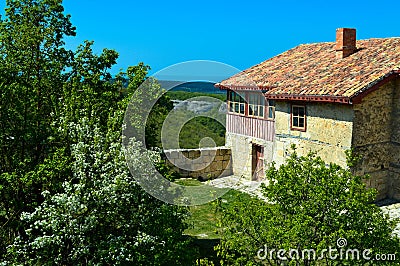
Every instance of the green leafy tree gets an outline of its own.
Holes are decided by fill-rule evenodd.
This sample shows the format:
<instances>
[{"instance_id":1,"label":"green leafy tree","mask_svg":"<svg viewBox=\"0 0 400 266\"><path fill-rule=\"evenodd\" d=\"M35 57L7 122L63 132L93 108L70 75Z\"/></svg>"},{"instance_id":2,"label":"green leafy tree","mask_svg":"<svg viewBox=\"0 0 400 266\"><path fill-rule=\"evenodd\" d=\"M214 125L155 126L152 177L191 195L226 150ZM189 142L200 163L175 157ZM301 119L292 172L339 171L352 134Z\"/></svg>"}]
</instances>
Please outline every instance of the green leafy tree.
<instances>
[{"instance_id":1,"label":"green leafy tree","mask_svg":"<svg viewBox=\"0 0 400 266\"><path fill-rule=\"evenodd\" d=\"M54 128L52 124L59 110L59 102L62 97L62 89L66 76L66 69L71 66L72 52L64 48L64 36L75 36L75 29L70 22L70 18L63 13L62 1L54 0L31 1L27 0L6 0L5 17L0 20L0 155L0 232L0 254L4 251L5 245L9 244L16 235L23 234L23 229L19 217L22 211L32 210L41 200L40 192L44 186L50 186L58 182L54 180L47 180L47 171L52 171L54 179L60 175L55 172L64 169L51 164L64 162L60 149L57 153L54 149L57 139L53 136Z\"/></svg>"},{"instance_id":2,"label":"green leafy tree","mask_svg":"<svg viewBox=\"0 0 400 266\"><path fill-rule=\"evenodd\" d=\"M186 208L166 204L151 197L139 186L128 170L120 142L114 142L106 132L102 132L98 126L89 124L89 120L85 118L79 124L71 123L69 129L72 136L80 141L72 145L72 167L74 182L64 182L62 192L51 195L48 191L42 192L46 200L31 213L25 213L21 216L29 225L25 237L18 238L13 245L9 247L9 264L42 265L191 265L193 255L188 247L189 241L182 236L183 230L188 226L183 222L188 213ZM139 161L144 155L137 146L138 144L133 143L132 150L136 160L135 173L140 174L147 171ZM149 157L157 158L156 153Z\"/></svg>"},{"instance_id":3,"label":"green leafy tree","mask_svg":"<svg viewBox=\"0 0 400 266\"><path fill-rule=\"evenodd\" d=\"M345 169L335 164L326 165L315 153L310 153L306 156L298 156L294 151L285 164L277 168L273 164L266 172L266 178L270 185L263 187L264 193L270 203L256 198L246 201L240 201L230 206L222 206L223 217L220 224L224 229L221 242L217 249L225 265L279 265L285 262L291 265L374 265L375 262L363 259L362 252L367 249L372 252L367 256L373 258L375 254L396 254L397 261L379 262L389 264L398 265L400 247L398 238L391 235L394 225L373 202L376 192L371 189L366 189L362 181L365 177L353 175L349 169ZM345 251L355 249L359 251L360 260L346 259L346 255L340 256L340 247ZM323 250L330 247L338 251L331 253ZM315 250L316 257L311 253L306 252L304 257L302 251ZM278 254L279 249L284 249L285 253ZM350 253L347 258L353 258ZM288 252L293 252L291 257Z\"/></svg>"},{"instance_id":4,"label":"green leafy tree","mask_svg":"<svg viewBox=\"0 0 400 266\"><path fill-rule=\"evenodd\" d=\"M113 78L109 72L118 57L117 52L105 48L99 55L93 53L92 42L86 42L74 51L64 49L64 36L75 36L75 29L70 22L70 17L63 14L62 0L7 0L6 17L1 20L0 31L0 91L0 259L5 264L30 265L82 265L95 264L174 265L180 261L190 263L190 250L181 235L185 225L186 209L168 205L149 196L140 188L129 173L121 149L121 131L124 114L130 97L146 78L149 67L141 63ZM135 160L138 173L146 172L143 154L136 154ZM125 89L126 79L129 84Z\"/></svg>"},{"instance_id":5,"label":"green leafy tree","mask_svg":"<svg viewBox=\"0 0 400 266\"><path fill-rule=\"evenodd\" d=\"M69 17L63 14L63 7L59 0L33 1L22 1L8 0L5 19L0 21L1 85L1 97L0 101L2 130L0 146L2 150L0 163L2 172L11 172L16 168L29 170L43 160L49 150L49 139L52 129L51 124L52 120L57 113L58 102L62 94L61 88L66 77L65 70L70 66L72 53L63 48L65 36L75 36L75 28L70 24Z\"/></svg>"}]
</instances>

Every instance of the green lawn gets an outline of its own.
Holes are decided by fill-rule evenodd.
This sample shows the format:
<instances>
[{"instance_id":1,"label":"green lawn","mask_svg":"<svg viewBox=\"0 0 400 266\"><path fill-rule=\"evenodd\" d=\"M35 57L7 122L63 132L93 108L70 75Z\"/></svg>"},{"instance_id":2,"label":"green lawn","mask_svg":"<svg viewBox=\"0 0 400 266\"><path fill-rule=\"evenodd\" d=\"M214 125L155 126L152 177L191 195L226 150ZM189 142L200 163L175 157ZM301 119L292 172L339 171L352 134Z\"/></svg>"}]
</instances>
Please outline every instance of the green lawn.
<instances>
[{"instance_id":1,"label":"green lawn","mask_svg":"<svg viewBox=\"0 0 400 266\"><path fill-rule=\"evenodd\" d=\"M187 235L195 237L199 239L219 239L217 223L219 214L216 211L217 206L217 202L213 201L203 205L193 206L189 207L191 214L190 218L188 220L189 224L191 224L191 228L187 229L185 232ZM229 204L235 201L239 196L246 197L251 197L247 194L233 189L224 194L221 198L222 204ZM184 178L174 181L181 185L192 186L201 185L201 182L197 180L188 178Z\"/></svg>"}]
</instances>

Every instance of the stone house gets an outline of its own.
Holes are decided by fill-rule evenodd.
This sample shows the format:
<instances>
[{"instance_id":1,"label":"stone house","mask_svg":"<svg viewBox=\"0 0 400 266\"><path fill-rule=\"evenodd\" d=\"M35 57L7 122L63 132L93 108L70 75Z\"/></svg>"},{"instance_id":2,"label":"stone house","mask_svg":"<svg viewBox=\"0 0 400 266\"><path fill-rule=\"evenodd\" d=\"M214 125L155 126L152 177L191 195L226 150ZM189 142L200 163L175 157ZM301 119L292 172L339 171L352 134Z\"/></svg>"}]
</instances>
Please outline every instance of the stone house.
<instances>
[{"instance_id":1,"label":"stone house","mask_svg":"<svg viewBox=\"0 0 400 266\"><path fill-rule=\"evenodd\" d=\"M352 148L363 157L357 169L358 174L368 174L372 177L366 181L367 186L378 188L378 200L387 197L400 199L400 38L382 38L362 40L356 40L356 29L342 28L336 30L336 42L317 43L300 45L222 81L214 86L227 91L228 112L226 122L226 145L231 148L233 173L253 180L262 179L266 165L273 161L281 165L290 151L291 144L296 144L298 153L304 154L311 150L317 151L324 161L346 166L345 151Z\"/></svg>"}]
</instances>

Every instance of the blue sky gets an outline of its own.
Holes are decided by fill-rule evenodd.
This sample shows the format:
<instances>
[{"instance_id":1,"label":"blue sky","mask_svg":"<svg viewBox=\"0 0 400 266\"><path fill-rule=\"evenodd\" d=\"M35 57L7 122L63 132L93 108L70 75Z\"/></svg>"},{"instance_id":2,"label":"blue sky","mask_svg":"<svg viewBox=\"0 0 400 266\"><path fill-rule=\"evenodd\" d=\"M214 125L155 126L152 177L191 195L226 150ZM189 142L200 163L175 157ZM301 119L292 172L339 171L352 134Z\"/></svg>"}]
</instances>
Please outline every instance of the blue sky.
<instances>
[{"instance_id":1,"label":"blue sky","mask_svg":"<svg viewBox=\"0 0 400 266\"><path fill-rule=\"evenodd\" d=\"M357 27L357 39L400 36L400 22L398 18L400 7L400 1L252 1L222 1L214 0L192 1L180 1L90 0L64 0L65 12L71 14L73 23L77 28L77 38L67 39L69 47L74 47L85 40L94 40L96 51L100 52L104 48L116 49L120 54L118 64L112 71L116 72L122 68L142 62L151 66L153 73L173 64L191 60L211 60L221 62L242 70L252 66L299 44L335 41L335 29L341 27ZM3 0L0 6L2 10L5 4Z\"/></svg>"}]
</instances>

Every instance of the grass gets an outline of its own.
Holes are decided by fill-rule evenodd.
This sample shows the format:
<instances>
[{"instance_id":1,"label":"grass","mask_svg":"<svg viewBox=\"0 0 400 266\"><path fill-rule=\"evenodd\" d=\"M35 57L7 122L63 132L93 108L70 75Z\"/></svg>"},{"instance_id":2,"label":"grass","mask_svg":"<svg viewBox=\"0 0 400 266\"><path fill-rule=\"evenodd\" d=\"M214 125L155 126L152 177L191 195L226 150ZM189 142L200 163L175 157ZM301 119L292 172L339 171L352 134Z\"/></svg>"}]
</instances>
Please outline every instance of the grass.
<instances>
[{"instance_id":1,"label":"grass","mask_svg":"<svg viewBox=\"0 0 400 266\"><path fill-rule=\"evenodd\" d=\"M208 261L214 263L211 265L220 265L219 259L214 248L215 246L219 244L220 236L219 232L224 229L219 228L217 225L221 213L217 212L217 202L213 201L203 205L193 206L189 207L191 214L187 221L191 226L183 232L183 233L193 239L193 245L199 249L198 259L202 259L206 258ZM236 201L240 196L243 200L243 197L251 197L248 194L232 189L221 197L221 204L231 204ZM174 181L178 184L188 186L198 186L202 184L200 181L189 178L181 178Z\"/></svg>"},{"instance_id":2,"label":"grass","mask_svg":"<svg viewBox=\"0 0 400 266\"><path fill-rule=\"evenodd\" d=\"M199 239L211 239L215 240L220 238L218 233L221 229L217 227L217 223L219 218L220 213L217 212L217 202L213 201L203 205L193 206L189 207L191 215L187 222L192 226L190 228L186 229L185 234ZM232 189L225 194L221 197L222 204L229 204L234 202L239 196L246 197L251 197L248 194ZM177 179L175 182L181 185L192 186L201 185L202 183L198 180L187 178L183 178L181 179Z\"/></svg>"}]
</instances>

